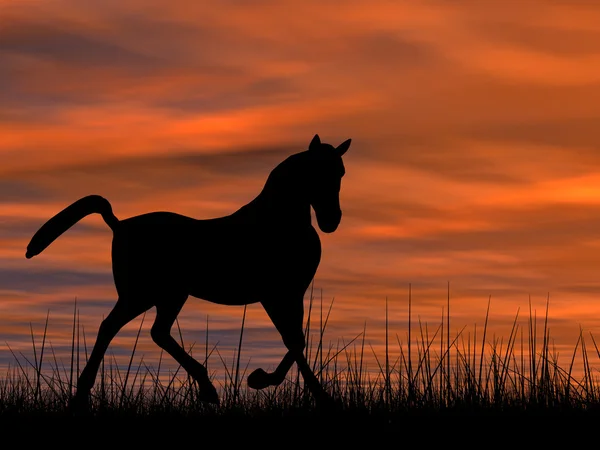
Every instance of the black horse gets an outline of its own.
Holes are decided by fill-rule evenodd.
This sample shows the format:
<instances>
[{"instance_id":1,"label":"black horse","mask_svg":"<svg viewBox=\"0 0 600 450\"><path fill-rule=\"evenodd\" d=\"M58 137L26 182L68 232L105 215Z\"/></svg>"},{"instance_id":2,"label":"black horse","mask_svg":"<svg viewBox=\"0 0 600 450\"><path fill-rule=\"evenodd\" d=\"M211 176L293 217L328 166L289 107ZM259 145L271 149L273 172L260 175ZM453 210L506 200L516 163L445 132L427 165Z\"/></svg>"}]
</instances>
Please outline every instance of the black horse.
<instances>
[{"instance_id":1,"label":"black horse","mask_svg":"<svg viewBox=\"0 0 600 450\"><path fill-rule=\"evenodd\" d=\"M26 257L30 258L40 253L72 225L91 213L99 213L113 232L112 253L112 268L118 299L113 309L101 323L92 353L78 380L74 402L86 405L101 361L111 341L123 326L152 307L156 306L156 317L150 333L155 343L170 354L199 383L201 400L213 403L219 403L217 391L209 379L206 368L187 353L170 334L172 326L189 295L223 305L242 305L260 302L281 336L288 351L274 372L269 373L259 368L249 375L248 384L251 388L260 389L281 383L295 361L316 400L328 402L330 398L318 381L304 357L305 338L303 330L303 297L317 270L321 257L320 237L311 224L310 206L314 209L319 227L323 232L330 233L336 230L342 218L339 200L341 181L345 171L342 156L350 146L350 138L337 147L322 142L316 134L307 150L290 156L271 172L261 193L253 200L229 216L200 220L169 212L153 212L121 220L113 214L110 203L102 196L92 195L81 198L47 221L34 235L27 248Z\"/></svg>"}]
</instances>

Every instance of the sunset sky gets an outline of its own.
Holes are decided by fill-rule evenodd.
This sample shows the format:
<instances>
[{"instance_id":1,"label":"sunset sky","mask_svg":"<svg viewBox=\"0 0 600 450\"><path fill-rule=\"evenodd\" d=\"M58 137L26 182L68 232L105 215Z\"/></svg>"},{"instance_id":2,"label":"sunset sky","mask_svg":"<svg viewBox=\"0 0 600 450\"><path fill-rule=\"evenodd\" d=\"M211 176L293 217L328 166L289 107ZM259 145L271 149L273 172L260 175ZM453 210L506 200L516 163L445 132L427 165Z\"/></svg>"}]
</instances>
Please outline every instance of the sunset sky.
<instances>
[{"instance_id":1,"label":"sunset sky","mask_svg":"<svg viewBox=\"0 0 600 450\"><path fill-rule=\"evenodd\" d=\"M600 338L600 8L592 2L527 1L260 1L159 1L0 0L0 374L15 360L10 350L32 358L30 324L39 341L49 312L48 337L58 355L69 353L75 298L89 352L99 324L117 299L110 266L111 231L97 214L85 218L34 259L25 260L25 250L33 234L50 217L83 195L100 194L109 200L118 219L153 211L172 211L199 219L228 215L258 195L270 171L287 156L306 149L315 132L334 146L351 137L341 195L343 220L335 234L322 234L323 258L314 282L314 294L325 310L335 299L324 339L334 346L358 336L366 322L366 340L378 353L382 348L387 297L394 356L398 354L396 337L405 344L410 283L413 318L437 327L445 310L450 282L451 332L481 330L490 297L489 332L507 338L516 313L524 327L531 307L541 318L549 294L551 334L560 353L569 359L580 332ZM229 362L237 345L243 308L213 305L190 297L179 318L186 346L198 341L195 354L202 355L208 314L209 340ZM242 365L273 367L286 350L259 304L247 308ZM141 316L122 329L107 354L129 355ZM159 351L146 331L137 349L146 361L155 362ZM143 326L148 331L155 313L148 311ZM218 371L222 364L215 355L210 366Z\"/></svg>"}]
</instances>

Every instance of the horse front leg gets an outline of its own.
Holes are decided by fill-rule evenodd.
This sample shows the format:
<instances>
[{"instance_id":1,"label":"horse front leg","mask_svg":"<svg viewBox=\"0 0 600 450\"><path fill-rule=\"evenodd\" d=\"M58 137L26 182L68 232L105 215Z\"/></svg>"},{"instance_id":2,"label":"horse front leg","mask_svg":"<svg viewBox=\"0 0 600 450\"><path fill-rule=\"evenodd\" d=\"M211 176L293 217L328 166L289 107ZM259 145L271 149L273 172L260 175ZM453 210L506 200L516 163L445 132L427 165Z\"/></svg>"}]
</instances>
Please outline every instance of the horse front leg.
<instances>
[{"instance_id":1,"label":"horse front leg","mask_svg":"<svg viewBox=\"0 0 600 450\"><path fill-rule=\"evenodd\" d=\"M265 371L261 368L256 369L249 375L247 381L250 388L257 389L263 389L270 386L278 386L283 382L285 378L295 360L293 353L289 350L285 355L275 371L270 373Z\"/></svg>"},{"instance_id":2,"label":"horse front leg","mask_svg":"<svg viewBox=\"0 0 600 450\"><path fill-rule=\"evenodd\" d=\"M296 362L309 389L319 404L331 404L331 398L325 391L310 367L304 355L305 339L303 328L303 299L301 295L287 302L265 301L261 302L265 310L279 332L288 351L275 371L270 374L261 369L255 370L248 378L249 387L263 388L272 385L278 385L283 381L292 364Z\"/></svg>"}]
</instances>

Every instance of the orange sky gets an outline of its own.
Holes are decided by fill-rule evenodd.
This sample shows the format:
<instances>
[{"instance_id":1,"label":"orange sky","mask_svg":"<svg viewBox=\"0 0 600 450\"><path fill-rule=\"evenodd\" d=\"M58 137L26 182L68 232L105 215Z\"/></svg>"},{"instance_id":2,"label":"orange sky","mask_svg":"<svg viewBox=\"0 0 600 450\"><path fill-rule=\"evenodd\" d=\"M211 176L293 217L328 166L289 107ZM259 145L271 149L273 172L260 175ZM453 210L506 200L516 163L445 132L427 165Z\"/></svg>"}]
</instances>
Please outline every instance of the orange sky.
<instances>
[{"instance_id":1,"label":"orange sky","mask_svg":"<svg viewBox=\"0 0 600 450\"><path fill-rule=\"evenodd\" d=\"M324 252L314 287L326 306L336 298L325 338L335 344L358 335L367 322L367 342L381 350L386 296L389 302L390 332L406 342L407 294L411 282L414 317L438 326L450 281L452 331L482 327L489 295L491 299L490 328L505 337L518 309L525 320L529 299L540 317L550 294L550 331L561 354L569 357L581 328L600 337L600 169L597 121L600 117L600 8L589 2L528 2L367 1L300 1L206 2L184 1L0 1L0 175L0 366L15 362L7 346L31 354L30 322L39 333L50 309L50 337L56 350L68 350L73 303L76 298L90 348L99 324L116 299L110 271L110 231L99 216L89 216L32 261L23 257L30 238L43 222L75 199L94 192L108 198L118 218L164 209L202 219L229 214L258 195L271 169L290 154L304 150L315 133L334 145L352 137L341 194L343 222L334 235L321 235ZM229 359L237 342L243 308L217 306L190 298L180 317L186 341L203 342L208 313L210 341ZM259 305L249 306L242 361L253 367L275 364L284 352L283 344ZM123 329L109 352L128 354L140 318ZM159 351L146 332L140 345L145 360L153 361Z\"/></svg>"}]
</instances>

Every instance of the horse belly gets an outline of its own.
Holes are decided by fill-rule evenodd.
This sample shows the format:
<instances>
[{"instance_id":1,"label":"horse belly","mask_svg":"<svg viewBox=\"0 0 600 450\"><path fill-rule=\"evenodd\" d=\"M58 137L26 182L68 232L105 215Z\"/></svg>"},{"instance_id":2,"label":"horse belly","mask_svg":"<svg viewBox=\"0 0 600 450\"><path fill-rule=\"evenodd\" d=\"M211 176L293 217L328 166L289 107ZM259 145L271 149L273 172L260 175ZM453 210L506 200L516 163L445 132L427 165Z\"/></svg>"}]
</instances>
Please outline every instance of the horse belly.
<instances>
[{"instance_id":1,"label":"horse belly","mask_svg":"<svg viewBox=\"0 0 600 450\"><path fill-rule=\"evenodd\" d=\"M239 260L227 262L220 258L216 260L208 261L190 273L190 295L219 304L230 305L241 305L255 303L260 301L261 281L262 274L250 264L241 264Z\"/></svg>"}]
</instances>

